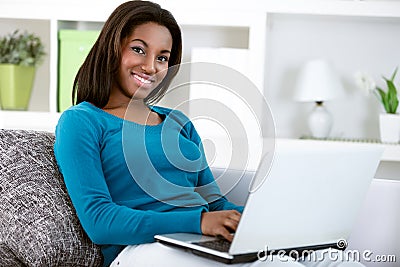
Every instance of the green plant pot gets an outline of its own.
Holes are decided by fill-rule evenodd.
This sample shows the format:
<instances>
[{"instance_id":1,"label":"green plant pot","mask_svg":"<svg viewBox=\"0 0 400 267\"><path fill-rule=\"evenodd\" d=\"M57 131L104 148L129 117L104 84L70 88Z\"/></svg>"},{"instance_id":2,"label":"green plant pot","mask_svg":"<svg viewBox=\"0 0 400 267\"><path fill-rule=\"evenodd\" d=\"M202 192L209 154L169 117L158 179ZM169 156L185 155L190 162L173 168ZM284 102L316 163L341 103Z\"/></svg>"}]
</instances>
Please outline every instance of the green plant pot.
<instances>
[{"instance_id":1,"label":"green plant pot","mask_svg":"<svg viewBox=\"0 0 400 267\"><path fill-rule=\"evenodd\" d=\"M27 110L28 108L30 98L34 80L35 72L35 67L31 66L22 66L10 64L0 64L0 100L2 109L7 110Z\"/></svg>"}]
</instances>

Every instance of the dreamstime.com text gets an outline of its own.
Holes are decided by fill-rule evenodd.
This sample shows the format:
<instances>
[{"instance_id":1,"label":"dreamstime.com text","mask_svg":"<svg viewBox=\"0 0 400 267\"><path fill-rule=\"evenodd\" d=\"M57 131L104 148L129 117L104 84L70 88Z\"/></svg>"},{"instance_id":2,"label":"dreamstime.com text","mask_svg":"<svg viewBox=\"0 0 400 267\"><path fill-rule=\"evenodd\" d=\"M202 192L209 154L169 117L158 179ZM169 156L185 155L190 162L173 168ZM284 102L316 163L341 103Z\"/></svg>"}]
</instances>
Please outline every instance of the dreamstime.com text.
<instances>
[{"instance_id":1,"label":"dreamstime.com text","mask_svg":"<svg viewBox=\"0 0 400 267\"><path fill-rule=\"evenodd\" d=\"M283 261L294 261L321 262L326 260L333 261L339 261L346 262L353 261L378 262L382 263L385 262L397 262L396 255L379 255L370 250L365 250L361 251L357 250L344 250L344 251L331 248L319 251L309 250L304 250L300 251L294 250L269 250L267 246L263 249L265 250L260 250L257 255L260 261L272 261L276 260Z\"/></svg>"}]
</instances>

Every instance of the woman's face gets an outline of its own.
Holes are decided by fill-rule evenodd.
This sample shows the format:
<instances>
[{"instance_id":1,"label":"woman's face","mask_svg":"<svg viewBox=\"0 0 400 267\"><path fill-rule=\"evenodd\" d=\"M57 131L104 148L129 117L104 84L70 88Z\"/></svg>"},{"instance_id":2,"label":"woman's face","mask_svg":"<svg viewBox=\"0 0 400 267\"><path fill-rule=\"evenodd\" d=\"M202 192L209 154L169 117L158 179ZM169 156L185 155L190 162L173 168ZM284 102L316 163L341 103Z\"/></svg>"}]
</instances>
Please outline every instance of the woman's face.
<instances>
[{"instance_id":1,"label":"woman's face","mask_svg":"<svg viewBox=\"0 0 400 267\"><path fill-rule=\"evenodd\" d=\"M128 104L131 98L138 99L145 99L153 89L163 80L167 73L168 65L172 47L172 36L167 28L153 22L149 22L135 27L131 35L126 38L122 43L122 55L119 70L116 78L116 82L111 91L110 100Z\"/></svg>"}]
</instances>

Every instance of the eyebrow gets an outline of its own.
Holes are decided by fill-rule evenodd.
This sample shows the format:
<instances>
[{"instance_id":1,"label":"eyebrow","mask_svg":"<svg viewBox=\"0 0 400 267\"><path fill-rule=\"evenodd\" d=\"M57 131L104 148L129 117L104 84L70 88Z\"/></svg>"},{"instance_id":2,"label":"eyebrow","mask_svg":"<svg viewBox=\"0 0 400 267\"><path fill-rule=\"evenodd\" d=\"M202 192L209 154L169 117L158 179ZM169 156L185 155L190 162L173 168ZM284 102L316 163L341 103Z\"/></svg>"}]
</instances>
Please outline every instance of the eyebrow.
<instances>
[{"instance_id":1,"label":"eyebrow","mask_svg":"<svg viewBox=\"0 0 400 267\"><path fill-rule=\"evenodd\" d=\"M131 41L131 42L138 41L142 43L147 49L148 45L144 40L140 39L134 39L132 40ZM171 51L166 49L164 50L162 50L161 53L171 53Z\"/></svg>"}]
</instances>

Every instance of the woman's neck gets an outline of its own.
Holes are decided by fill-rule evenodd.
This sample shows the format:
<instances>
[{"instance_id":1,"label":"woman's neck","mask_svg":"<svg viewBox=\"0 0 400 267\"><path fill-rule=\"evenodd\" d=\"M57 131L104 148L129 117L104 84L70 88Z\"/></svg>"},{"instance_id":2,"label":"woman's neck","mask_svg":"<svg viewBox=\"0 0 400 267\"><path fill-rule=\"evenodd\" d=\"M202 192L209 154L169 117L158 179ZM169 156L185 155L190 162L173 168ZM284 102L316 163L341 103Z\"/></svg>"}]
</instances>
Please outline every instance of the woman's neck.
<instances>
[{"instance_id":1,"label":"woman's neck","mask_svg":"<svg viewBox=\"0 0 400 267\"><path fill-rule=\"evenodd\" d=\"M154 112L149 108L147 104L145 104L143 100L132 100L128 103L124 102L117 103L119 102L108 103L103 109L105 111L120 118L140 124L145 125L156 125L162 122L162 120L158 114Z\"/></svg>"}]
</instances>

